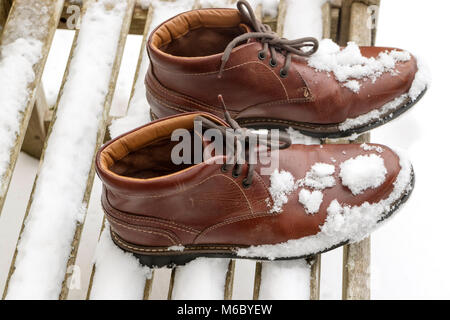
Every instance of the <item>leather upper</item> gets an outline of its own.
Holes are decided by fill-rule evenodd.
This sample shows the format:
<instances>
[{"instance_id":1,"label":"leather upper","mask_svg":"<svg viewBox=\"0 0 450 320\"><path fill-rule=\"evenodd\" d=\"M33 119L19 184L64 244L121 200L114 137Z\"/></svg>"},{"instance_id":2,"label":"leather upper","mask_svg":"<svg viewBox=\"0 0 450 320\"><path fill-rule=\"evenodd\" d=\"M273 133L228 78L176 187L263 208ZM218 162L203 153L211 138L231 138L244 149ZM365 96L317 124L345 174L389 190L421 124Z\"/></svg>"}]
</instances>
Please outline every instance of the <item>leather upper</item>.
<instances>
[{"instance_id":1,"label":"leather upper","mask_svg":"<svg viewBox=\"0 0 450 320\"><path fill-rule=\"evenodd\" d=\"M354 93L326 72L318 72L307 64L307 59L293 55L287 78L283 78L279 73L285 62L285 55L277 51L277 66L270 66L270 53L263 61L257 56L263 47L259 41L250 41L234 48L227 63L221 78L218 77L222 55L220 43L226 40L213 38L218 34L232 38L235 29L230 29L231 24L244 30L249 28L243 20L239 21L239 11L232 9L202 9L181 14L163 23L153 31L148 42L148 51L150 59L150 66L146 76L147 96L156 116L161 117L188 111L205 111L221 116L221 110L216 100L217 94L222 94L232 115L237 119L260 118L301 121L305 123L322 124L340 123L349 118L353 118L378 108L409 90L417 70L416 60L413 56L409 61L397 63L395 75L385 71L375 82L363 80L359 93ZM362 55L368 57L376 57L380 52L393 50L392 48L374 47L360 47ZM203 47L206 54L202 55L199 49L188 52L189 56L176 55L176 52L188 47ZM176 42L176 48L166 48L163 44L172 41ZM213 30L221 27L222 32L210 34L208 30ZM180 32L169 36L167 30L176 30ZM187 28L181 21L192 19ZM218 52L214 53L214 46Z\"/></svg>"},{"instance_id":2,"label":"leather upper","mask_svg":"<svg viewBox=\"0 0 450 320\"><path fill-rule=\"evenodd\" d=\"M145 246L165 246L197 244L229 244L239 246L279 243L316 234L325 221L329 204L336 198L340 203L355 206L365 202L374 203L386 198L392 191L394 182L400 170L398 155L383 145L383 152L367 151L358 145L293 145L287 149L279 151L279 170L289 171L296 179L302 179L315 163L319 162L334 165L335 186L323 190L323 201L317 214L308 214L298 199L299 189L289 194L288 201L282 208L282 212L270 213L273 201L270 191L270 175L262 175L261 169L265 166L257 165L251 186L247 188L242 186L249 166L245 165L242 174L235 179L232 174L221 170L222 165L213 163L212 159L188 167L173 168L171 163L164 163L164 154L170 153L167 139L176 128L190 128L189 124L198 113L188 113L155 121L110 141L101 148L96 159L96 170L104 185L102 197L102 204L114 232L127 242ZM379 187L367 190L355 197L347 187L342 185L339 175L339 166L344 161L360 154L376 154L383 158L387 172L385 180ZM149 178L136 178L136 173L119 174L126 171L125 167L146 169L147 162L155 170L160 170L158 174L148 173ZM199 113L221 125L226 125L222 120L210 114Z\"/></svg>"}]
</instances>

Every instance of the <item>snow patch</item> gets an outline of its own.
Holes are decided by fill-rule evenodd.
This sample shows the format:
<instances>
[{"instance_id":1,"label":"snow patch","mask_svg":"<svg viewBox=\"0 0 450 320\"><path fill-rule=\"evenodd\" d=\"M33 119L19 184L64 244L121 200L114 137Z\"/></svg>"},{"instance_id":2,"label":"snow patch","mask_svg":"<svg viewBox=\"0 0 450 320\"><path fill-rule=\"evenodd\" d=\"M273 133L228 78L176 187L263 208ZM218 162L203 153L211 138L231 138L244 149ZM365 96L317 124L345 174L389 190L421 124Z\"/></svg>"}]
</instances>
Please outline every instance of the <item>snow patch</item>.
<instances>
[{"instance_id":1,"label":"snow patch","mask_svg":"<svg viewBox=\"0 0 450 320\"><path fill-rule=\"evenodd\" d=\"M381 146L369 145L365 143L362 143L360 146L363 150L368 151L372 151L374 150L379 153L382 153L384 150Z\"/></svg>"},{"instance_id":2,"label":"snow patch","mask_svg":"<svg viewBox=\"0 0 450 320\"><path fill-rule=\"evenodd\" d=\"M395 67L398 62L404 62L410 60L411 56L408 52L395 50L382 52L375 58L373 57L368 58L363 56L358 45L353 42L349 42L346 47L341 49L336 43L329 39L325 39L320 42L319 49L315 54L308 58L308 65L319 71L332 72L337 80L355 93L359 92L360 84L357 80L370 79L373 83L384 73L388 72L395 74Z\"/></svg>"},{"instance_id":3,"label":"snow patch","mask_svg":"<svg viewBox=\"0 0 450 320\"><path fill-rule=\"evenodd\" d=\"M289 127L286 131L290 136L293 145L294 144L314 145L316 145L320 144L320 139L308 136L307 136L296 130L291 127Z\"/></svg>"},{"instance_id":4,"label":"snow patch","mask_svg":"<svg viewBox=\"0 0 450 320\"><path fill-rule=\"evenodd\" d=\"M380 186L385 180L387 170L384 164L384 159L378 155L374 154L368 155L360 155L355 158L351 158L340 164L340 175L343 185L348 187L355 196L370 188L375 188Z\"/></svg>"},{"instance_id":5,"label":"snow patch","mask_svg":"<svg viewBox=\"0 0 450 320\"><path fill-rule=\"evenodd\" d=\"M389 113L387 112L393 111L399 107L403 103L408 99L408 94L404 94L387 103L380 108L379 109L375 109L367 113L362 115L355 118L346 119L343 123L339 125L339 130L344 131L367 124L376 119L381 119L382 115Z\"/></svg>"},{"instance_id":6,"label":"snow patch","mask_svg":"<svg viewBox=\"0 0 450 320\"><path fill-rule=\"evenodd\" d=\"M229 259L215 258L198 258L183 266L179 266L176 270L172 295L172 300L195 300L214 299L219 300L224 298L224 291L225 281L229 263Z\"/></svg>"},{"instance_id":7,"label":"snow patch","mask_svg":"<svg viewBox=\"0 0 450 320\"><path fill-rule=\"evenodd\" d=\"M333 187L336 183L334 177L332 176L335 171L335 166L330 164L322 163L315 163L311 168L306 174L305 178L299 181L299 186L307 186L312 188L321 190L327 188Z\"/></svg>"},{"instance_id":8,"label":"snow patch","mask_svg":"<svg viewBox=\"0 0 450 320\"><path fill-rule=\"evenodd\" d=\"M288 195L294 190L295 186L294 178L290 172L283 170L280 173L277 168L272 174L270 178L271 184L269 190L273 201L273 205L269 213L278 213L282 212L282 206L288 202Z\"/></svg>"},{"instance_id":9,"label":"snow patch","mask_svg":"<svg viewBox=\"0 0 450 320\"><path fill-rule=\"evenodd\" d=\"M1 47L0 72L0 95L1 99L0 118L0 183L10 162L10 151L14 146L17 135L20 129L21 115L27 105L27 100L29 92L28 85L34 81L35 77L33 66L41 58L42 42L31 38L27 39L23 38L19 38L13 42Z\"/></svg>"},{"instance_id":10,"label":"snow patch","mask_svg":"<svg viewBox=\"0 0 450 320\"><path fill-rule=\"evenodd\" d=\"M320 208L320 206L323 200L323 193L320 191L316 190L312 191L312 192L306 189L301 189L299 193L299 202L304 205L305 209L308 214L314 214L318 212Z\"/></svg>"},{"instance_id":11,"label":"snow patch","mask_svg":"<svg viewBox=\"0 0 450 320\"><path fill-rule=\"evenodd\" d=\"M419 96L431 83L431 75L430 71L428 67L422 58L416 56L418 70L416 74L408 94L411 100L411 101L415 101Z\"/></svg>"},{"instance_id":12,"label":"snow patch","mask_svg":"<svg viewBox=\"0 0 450 320\"><path fill-rule=\"evenodd\" d=\"M358 93L360 89L360 83L356 80L350 80L344 83L344 87L348 88L349 89L355 93Z\"/></svg>"},{"instance_id":13,"label":"snow patch","mask_svg":"<svg viewBox=\"0 0 450 320\"><path fill-rule=\"evenodd\" d=\"M101 300L105 299L112 300L142 300L144 291L145 281L153 276L150 268L141 265L132 253L126 252L121 249L114 244L111 238L110 227L107 222L96 249L96 253L94 259L96 270L92 285L90 296L90 300Z\"/></svg>"},{"instance_id":14,"label":"snow patch","mask_svg":"<svg viewBox=\"0 0 450 320\"><path fill-rule=\"evenodd\" d=\"M300 260L263 262L259 295L259 300L310 300L310 284L311 268L306 260Z\"/></svg>"},{"instance_id":15,"label":"snow patch","mask_svg":"<svg viewBox=\"0 0 450 320\"><path fill-rule=\"evenodd\" d=\"M285 3L288 10L286 11L285 22L283 30L283 37L287 39L293 39L305 37L314 37L318 39L321 39L323 35L322 18L322 6L326 0L286 0Z\"/></svg>"},{"instance_id":16,"label":"snow patch","mask_svg":"<svg viewBox=\"0 0 450 320\"><path fill-rule=\"evenodd\" d=\"M182 245L175 245L177 246L173 245L175 246L171 246L167 248L167 250L172 251L184 251L185 247Z\"/></svg>"},{"instance_id":17,"label":"snow patch","mask_svg":"<svg viewBox=\"0 0 450 320\"><path fill-rule=\"evenodd\" d=\"M332 201L327 210L328 216L321 230L318 234L273 245L262 245L243 248L237 250L237 255L248 257L264 257L270 259L286 257L299 257L309 255L329 249L334 246L346 241L351 243L359 241L366 237L380 225L379 221L389 213L406 192L410 192L412 188L411 181L412 168L410 163L403 154L403 152L397 151L400 161L400 165L401 169L395 181L393 190L389 196L377 203L370 204L365 202L359 206L343 206L336 201Z\"/></svg>"},{"instance_id":18,"label":"snow patch","mask_svg":"<svg viewBox=\"0 0 450 320\"><path fill-rule=\"evenodd\" d=\"M272 174L270 178L271 184L269 190L272 197L273 203L270 213L278 213L282 212L282 206L288 202L288 195L296 189L300 187L305 186L318 190L320 190L334 186L336 182L332 175L335 171L335 167L336 166L324 163L315 163L306 174L305 178L295 181L293 175L289 172L282 170L280 173L277 168ZM315 202L319 198L316 192L314 195ZM311 203L311 209L315 208L313 203ZM266 201L270 207L270 204L269 198ZM302 202L299 197L299 201ZM306 198L303 198L306 202Z\"/></svg>"},{"instance_id":19,"label":"snow patch","mask_svg":"<svg viewBox=\"0 0 450 320\"><path fill-rule=\"evenodd\" d=\"M80 211L84 213L83 203L86 185L91 167L91 161L94 156L98 129L103 112L103 103L106 98L114 57L126 8L126 2L115 0L105 0L92 3L84 15L68 76L57 111L57 120L53 126L52 133L47 143L46 155L36 185L33 200L21 239L19 243L15 271L11 277L7 298L12 299L26 298L41 299L57 299L65 276L67 260L71 252L73 236L80 218ZM105 10L106 5L113 6L110 10Z\"/></svg>"}]
</instances>

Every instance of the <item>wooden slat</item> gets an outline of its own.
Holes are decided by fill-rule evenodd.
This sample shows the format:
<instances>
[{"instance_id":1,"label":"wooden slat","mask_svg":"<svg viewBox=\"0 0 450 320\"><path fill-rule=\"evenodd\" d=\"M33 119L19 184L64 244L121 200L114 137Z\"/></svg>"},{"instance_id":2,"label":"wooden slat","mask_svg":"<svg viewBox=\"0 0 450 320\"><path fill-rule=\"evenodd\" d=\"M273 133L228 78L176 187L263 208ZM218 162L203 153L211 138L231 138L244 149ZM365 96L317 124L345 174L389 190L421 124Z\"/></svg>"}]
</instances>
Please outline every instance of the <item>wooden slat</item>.
<instances>
[{"instance_id":1,"label":"wooden slat","mask_svg":"<svg viewBox=\"0 0 450 320\"><path fill-rule=\"evenodd\" d=\"M344 246L343 255L343 275L342 298L345 300L370 300L370 237L357 243Z\"/></svg>"},{"instance_id":2,"label":"wooden slat","mask_svg":"<svg viewBox=\"0 0 450 320\"><path fill-rule=\"evenodd\" d=\"M356 2L351 5L351 12L349 24L349 41L353 41L360 45L371 45L371 38L372 32L370 28L368 28L367 23L370 18L367 5L363 3Z\"/></svg>"},{"instance_id":3,"label":"wooden slat","mask_svg":"<svg viewBox=\"0 0 450 320\"><path fill-rule=\"evenodd\" d=\"M151 6L147 12L147 16L145 22L145 26L143 30L141 47L137 65L136 68L135 75L130 96L130 103L135 93L135 90L139 77L141 70L141 66L143 57L146 53L146 40L148 36L153 14ZM153 276L149 279L147 279L144 288L143 298L145 300L149 299L153 286L153 281L154 277ZM91 270L86 270L83 272L91 272L90 282L89 283L89 292L92 287L95 276L95 265L93 265ZM99 232L99 239L104 227L104 220L103 225ZM91 295L89 294L85 297L89 300ZM95 199L95 201L100 201L100 199Z\"/></svg>"},{"instance_id":4,"label":"wooden slat","mask_svg":"<svg viewBox=\"0 0 450 320\"><path fill-rule=\"evenodd\" d=\"M3 29L4 26L6 22L11 5L11 0L0 0L0 36L1 36Z\"/></svg>"},{"instance_id":5,"label":"wooden slat","mask_svg":"<svg viewBox=\"0 0 450 320\"><path fill-rule=\"evenodd\" d=\"M114 62L111 69L107 93L103 102L103 114L98 125L97 138L95 144L94 156L91 161L89 172L84 190L83 202L86 206L89 202L95 172L94 167L94 160L96 151L102 143L106 128L106 122L115 88L118 73L122 57L123 51L131 20L134 4L134 0L127 0L127 9L123 20L119 39L115 53L110 53L115 55ZM25 221L30 211L31 206L34 200L33 198L35 190L40 178L39 174L46 158L46 150L48 142L52 135L63 134L59 132L53 131L54 126L58 119L59 102L64 92L64 88L69 76L69 72L75 50L75 45L78 39L78 31L74 39L74 44L72 48L66 70L64 75L62 88L59 94L57 104L52 121L49 127L49 134L46 141L40 163L40 169L36 178L31 197L28 206L21 232L22 235L24 229ZM83 223L78 223L74 235L72 243L72 249L66 266L70 266L74 263L79 243L79 239L82 231ZM8 291L8 285L15 268L16 259L18 254L18 248L17 246L12 263L8 280L4 293L4 298ZM66 283L70 275L67 272L65 278L62 284L60 295L60 299L66 299L68 292L68 288ZM84 15L94 0L84 1L82 13ZM60 4L62 9L62 1ZM104 6L108 9L112 8ZM74 174L70 172L69 175ZM66 178L70 179L70 176Z\"/></svg>"},{"instance_id":6,"label":"wooden slat","mask_svg":"<svg viewBox=\"0 0 450 320\"><path fill-rule=\"evenodd\" d=\"M370 299L370 236L368 238L358 243L348 245L344 247L343 267L343 299ZM352 3L350 10L349 33L349 41L354 41L359 45L363 46L372 44L372 31L367 26L367 22L370 17L368 9L368 5L373 4L378 4L378 1L369 1L367 4L358 2ZM354 143L370 142L370 133L362 134Z\"/></svg>"},{"instance_id":7,"label":"wooden slat","mask_svg":"<svg viewBox=\"0 0 450 320\"><path fill-rule=\"evenodd\" d=\"M44 145L47 132L45 124L45 119L49 110L45 94L43 87L41 83L37 89L35 103L27 129L22 146L22 150L31 156L35 158L40 159Z\"/></svg>"},{"instance_id":8,"label":"wooden slat","mask_svg":"<svg viewBox=\"0 0 450 320\"><path fill-rule=\"evenodd\" d=\"M353 4L365 5L366 10L369 5L379 5L380 0L342 0L341 16L340 20L339 33L339 37L338 41L339 45L344 46L346 45L348 41L351 41L350 31L350 27L353 19L352 14L352 10ZM359 29L359 32L363 32L368 30ZM367 20L364 21L367 22Z\"/></svg>"},{"instance_id":9,"label":"wooden slat","mask_svg":"<svg viewBox=\"0 0 450 320\"><path fill-rule=\"evenodd\" d=\"M169 285L168 294L167 298L168 300L172 300L174 284L175 282L177 268L175 266L172 270Z\"/></svg>"},{"instance_id":10,"label":"wooden slat","mask_svg":"<svg viewBox=\"0 0 450 320\"><path fill-rule=\"evenodd\" d=\"M25 100L25 104L22 108L23 111L17 113L17 118L19 122L19 129L16 135L16 139L11 149L1 151L6 152L10 155L9 164L5 172L0 172L0 213L1 213L9 186L10 182L25 134L32 111L37 89L40 83L42 74L59 18L62 9L63 1L41 0L15 0L12 6L0 39L0 54L3 47L14 42L20 38L31 38L42 42L41 59L32 67L35 75L33 82L28 83L28 95ZM31 14L28 28L23 28L22 21L25 13ZM37 9L38 7L46 8L46 11ZM41 21L48 21L44 26ZM23 79L24 83L28 80ZM7 6L3 5L4 9Z\"/></svg>"},{"instance_id":11,"label":"wooden slat","mask_svg":"<svg viewBox=\"0 0 450 320\"><path fill-rule=\"evenodd\" d=\"M334 42L337 42L337 40L339 32L339 22L340 12L340 8L333 7L331 8L330 17L331 18L330 25L331 28L330 33L330 38L333 39Z\"/></svg>"},{"instance_id":12,"label":"wooden slat","mask_svg":"<svg viewBox=\"0 0 450 320\"><path fill-rule=\"evenodd\" d=\"M253 300L257 300L259 299L261 283L262 266L262 262L258 261L255 266L254 288L253 295Z\"/></svg>"},{"instance_id":13,"label":"wooden slat","mask_svg":"<svg viewBox=\"0 0 450 320\"><path fill-rule=\"evenodd\" d=\"M225 281L224 298L224 300L231 300L232 298L233 288L234 282L235 264L235 260L231 259L229 263Z\"/></svg>"},{"instance_id":14,"label":"wooden slat","mask_svg":"<svg viewBox=\"0 0 450 320\"><path fill-rule=\"evenodd\" d=\"M134 8L132 20L129 31L129 34L139 35L143 34L146 22L146 18L148 14L148 9L144 9L137 5ZM69 8L71 6L79 6L75 3L71 3L69 0L65 0L64 6L58 26L58 29L69 29L67 22L69 18L73 13L73 11L70 11Z\"/></svg>"},{"instance_id":15,"label":"wooden slat","mask_svg":"<svg viewBox=\"0 0 450 320\"><path fill-rule=\"evenodd\" d=\"M320 300L320 286L321 264L321 255L316 256L310 260L311 267L310 286L310 300Z\"/></svg>"},{"instance_id":16,"label":"wooden slat","mask_svg":"<svg viewBox=\"0 0 450 320\"><path fill-rule=\"evenodd\" d=\"M276 30L277 34L281 37L283 36L285 20L287 7L286 0L281 0L279 1L278 10L277 23Z\"/></svg>"},{"instance_id":17,"label":"wooden slat","mask_svg":"<svg viewBox=\"0 0 450 320\"><path fill-rule=\"evenodd\" d=\"M323 30L322 35L323 38L331 38L331 25L332 21L331 16L331 5L328 1L323 4L322 9L322 26Z\"/></svg>"},{"instance_id":18,"label":"wooden slat","mask_svg":"<svg viewBox=\"0 0 450 320\"><path fill-rule=\"evenodd\" d=\"M364 240L360 242L343 246L343 262L342 297L344 300L351 299L359 300L370 299L370 236ZM325 139L325 143L332 144L336 144L361 143L370 141L370 133L361 134L356 140L351 141L348 139Z\"/></svg>"}]
</instances>

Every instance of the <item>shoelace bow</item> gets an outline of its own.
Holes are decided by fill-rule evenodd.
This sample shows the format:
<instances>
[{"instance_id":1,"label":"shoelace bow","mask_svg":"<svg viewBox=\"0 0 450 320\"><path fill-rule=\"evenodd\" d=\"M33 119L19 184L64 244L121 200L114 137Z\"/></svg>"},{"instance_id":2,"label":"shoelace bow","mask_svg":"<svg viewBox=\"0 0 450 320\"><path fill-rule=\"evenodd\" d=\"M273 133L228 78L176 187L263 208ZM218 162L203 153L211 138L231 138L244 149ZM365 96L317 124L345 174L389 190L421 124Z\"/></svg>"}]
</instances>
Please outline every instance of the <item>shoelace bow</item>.
<instances>
[{"instance_id":1,"label":"shoelace bow","mask_svg":"<svg viewBox=\"0 0 450 320\"><path fill-rule=\"evenodd\" d=\"M251 32L243 34L233 39L227 46L221 59L222 63L219 72L218 77L221 78L227 62L234 47L241 42L252 38L255 39L259 39L263 45L263 49L258 53L258 57L263 61L266 57L268 52L270 49L271 57L270 63L273 68L277 65L276 55L276 51L283 52L287 56L283 67L280 71L280 75L285 78L288 74L288 71L291 64L292 55L303 56L309 56L313 54L317 51L319 44L318 40L312 37L308 37L291 40L281 38L267 25L260 22L256 17L252 8L248 2L244 0L240 0L237 4L237 7L241 15L248 20L256 32ZM310 49L305 51L301 48L307 48L310 47Z\"/></svg>"},{"instance_id":2,"label":"shoelace bow","mask_svg":"<svg viewBox=\"0 0 450 320\"><path fill-rule=\"evenodd\" d=\"M256 146L250 146L249 140L257 141L259 146L263 145L264 146L271 150L282 150L290 147L292 143L289 135L285 132L279 132L278 140L273 140L267 135L258 134L246 128L242 128L231 116L228 111L222 96L218 96L219 101L222 105L226 122L229 124L232 130L228 127L220 125L202 116L197 116L193 121L200 121L203 126L210 129L215 129L219 130L225 139L227 154L228 156L228 150L234 150L234 153L230 159L227 155L226 163L222 167L222 171L227 172L232 166L233 170L232 175L236 178L241 175L244 162L245 164L245 153L242 152L244 147L249 148L249 153L253 153ZM249 162L247 175L243 182L243 187L248 187L251 185L256 164ZM249 159L253 159L250 155Z\"/></svg>"}]
</instances>

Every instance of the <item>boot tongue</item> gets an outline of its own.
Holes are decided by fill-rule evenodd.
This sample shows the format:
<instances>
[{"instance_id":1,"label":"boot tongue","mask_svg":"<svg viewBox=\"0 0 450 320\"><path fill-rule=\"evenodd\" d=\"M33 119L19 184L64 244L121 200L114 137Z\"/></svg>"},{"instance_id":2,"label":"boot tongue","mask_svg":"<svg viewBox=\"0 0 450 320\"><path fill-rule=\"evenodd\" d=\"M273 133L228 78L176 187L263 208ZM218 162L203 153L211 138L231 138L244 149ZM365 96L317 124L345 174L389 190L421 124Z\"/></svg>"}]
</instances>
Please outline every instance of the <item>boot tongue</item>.
<instances>
[{"instance_id":1,"label":"boot tongue","mask_svg":"<svg viewBox=\"0 0 450 320\"><path fill-rule=\"evenodd\" d=\"M239 26L243 32L243 33L247 33L254 32L250 26L244 23L240 23L242 24L239 24ZM251 38L247 40L247 44L248 43L258 42L258 40L254 38Z\"/></svg>"}]
</instances>

